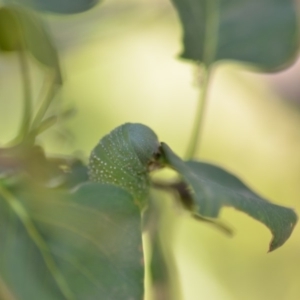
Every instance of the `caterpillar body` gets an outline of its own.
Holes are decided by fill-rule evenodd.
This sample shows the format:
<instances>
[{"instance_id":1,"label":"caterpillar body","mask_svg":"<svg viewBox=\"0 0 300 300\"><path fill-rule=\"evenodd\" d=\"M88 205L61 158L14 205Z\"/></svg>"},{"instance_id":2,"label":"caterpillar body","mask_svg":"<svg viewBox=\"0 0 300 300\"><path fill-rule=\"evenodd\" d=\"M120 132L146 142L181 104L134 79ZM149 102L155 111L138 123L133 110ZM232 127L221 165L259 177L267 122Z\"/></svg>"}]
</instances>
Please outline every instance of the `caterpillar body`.
<instances>
[{"instance_id":1,"label":"caterpillar body","mask_svg":"<svg viewBox=\"0 0 300 300\"><path fill-rule=\"evenodd\" d=\"M150 185L149 171L157 159L160 151L160 144L156 135L149 127L140 124L127 123L118 127L102 138L98 144L93 150L90 156L89 167L89 176L91 181L113 184L123 188L130 192L133 196L138 205L143 206L148 194Z\"/></svg>"}]
</instances>

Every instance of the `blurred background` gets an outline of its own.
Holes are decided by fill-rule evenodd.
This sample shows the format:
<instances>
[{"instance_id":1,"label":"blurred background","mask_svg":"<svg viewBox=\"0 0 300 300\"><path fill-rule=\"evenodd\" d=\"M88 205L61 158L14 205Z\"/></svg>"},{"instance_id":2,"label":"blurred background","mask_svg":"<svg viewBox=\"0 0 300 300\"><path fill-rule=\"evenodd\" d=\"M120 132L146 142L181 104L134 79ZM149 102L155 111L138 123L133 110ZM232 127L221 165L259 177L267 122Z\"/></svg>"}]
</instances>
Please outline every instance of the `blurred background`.
<instances>
[{"instance_id":1,"label":"blurred background","mask_svg":"<svg viewBox=\"0 0 300 300\"><path fill-rule=\"evenodd\" d=\"M181 30L178 18L170 2L165 0L131 0L123 1L109 0L84 13L67 16L44 14L60 55L65 82L54 104L58 107L74 108L76 113L72 118L42 136L40 142L51 154L78 155L87 161L89 153L101 137L120 124L127 122L140 122L149 126L167 143L181 156L186 152L198 99L201 74L193 65L178 58L181 50ZM275 203L295 208L300 212L300 61L282 72L269 74L255 73L238 64L223 62L217 65L209 89L209 99L205 117L202 144L197 157L202 160L217 164L236 174L259 194ZM221 218L235 229L234 238L229 238L208 225L193 220L184 215L179 216L174 205L169 204L162 226L162 232L166 234L172 230L172 244L166 245L166 249L172 250L177 269L182 299L187 300L201 299L216 300L239 299L278 299L295 300L300 298L300 231L299 224L285 245L273 253L266 254L271 235L267 228L243 214L230 209L223 209ZM14 137L18 129L22 106L22 93L18 62L14 54L2 54L0 60L0 145L3 145ZM43 82L43 67L32 59L30 69L34 93L37 99Z\"/></svg>"}]
</instances>

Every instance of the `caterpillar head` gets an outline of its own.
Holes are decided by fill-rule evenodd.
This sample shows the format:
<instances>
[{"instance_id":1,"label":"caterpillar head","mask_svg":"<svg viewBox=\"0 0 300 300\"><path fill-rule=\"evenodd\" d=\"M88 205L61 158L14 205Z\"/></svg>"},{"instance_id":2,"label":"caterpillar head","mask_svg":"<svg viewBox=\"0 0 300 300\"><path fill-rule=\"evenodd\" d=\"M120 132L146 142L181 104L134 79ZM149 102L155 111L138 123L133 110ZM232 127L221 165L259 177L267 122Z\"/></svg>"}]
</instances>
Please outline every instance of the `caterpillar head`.
<instances>
[{"instance_id":1,"label":"caterpillar head","mask_svg":"<svg viewBox=\"0 0 300 300\"><path fill-rule=\"evenodd\" d=\"M118 127L102 138L98 144L93 150L90 157L89 168L89 176L92 181L104 183L114 184L128 190L134 196L135 200L138 204L142 204L146 199L149 189L149 172L158 161L160 152L160 144L156 135L150 128L142 124L127 123Z\"/></svg>"},{"instance_id":2,"label":"caterpillar head","mask_svg":"<svg viewBox=\"0 0 300 300\"><path fill-rule=\"evenodd\" d=\"M128 123L130 124L125 124L128 134L128 138L133 150L143 165L149 164L155 157L159 152L159 148L160 144L156 135L150 128L144 125L140 124L132 124Z\"/></svg>"}]
</instances>

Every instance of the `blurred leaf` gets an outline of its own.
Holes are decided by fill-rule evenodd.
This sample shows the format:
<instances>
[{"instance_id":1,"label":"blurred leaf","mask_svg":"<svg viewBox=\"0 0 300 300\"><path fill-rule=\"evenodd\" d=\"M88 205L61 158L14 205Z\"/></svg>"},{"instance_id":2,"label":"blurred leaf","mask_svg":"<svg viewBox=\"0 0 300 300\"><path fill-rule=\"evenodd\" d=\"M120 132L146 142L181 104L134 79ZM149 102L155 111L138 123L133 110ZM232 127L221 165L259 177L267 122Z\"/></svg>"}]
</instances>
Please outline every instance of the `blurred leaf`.
<instances>
[{"instance_id":1,"label":"blurred leaf","mask_svg":"<svg viewBox=\"0 0 300 300\"><path fill-rule=\"evenodd\" d=\"M0 185L0 275L17 299L27 300L38 299L49 300L78 299L105 299L109 300L122 299L143 299L143 279L144 275L141 233L141 221L139 208L134 205L131 195L122 189L113 186L93 183L88 183L83 185L73 193L61 193L35 187L31 192L15 191L16 196Z\"/></svg>"},{"instance_id":2,"label":"blurred leaf","mask_svg":"<svg viewBox=\"0 0 300 300\"><path fill-rule=\"evenodd\" d=\"M20 43L22 43L22 36L21 29L16 16L11 9L5 8L7 7L3 7L1 8L0 9L0 50L5 51L14 51L20 49L21 47Z\"/></svg>"},{"instance_id":3,"label":"blurred leaf","mask_svg":"<svg viewBox=\"0 0 300 300\"><path fill-rule=\"evenodd\" d=\"M37 145L26 147L26 145L21 144L21 145L5 148L0 148L0 178L10 178L14 176L25 176L35 181L36 184L39 184L45 187L56 187L70 189L89 180L88 169L86 165L78 158L65 156L47 156L42 147Z\"/></svg>"},{"instance_id":4,"label":"blurred leaf","mask_svg":"<svg viewBox=\"0 0 300 300\"><path fill-rule=\"evenodd\" d=\"M182 23L183 31L183 39L184 49L182 55L183 58L199 61L209 64L221 60L235 60L254 64L263 69L276 69L285 65L295 58L298 50L298 42L297 21L295 1L291 0L203 0L172 0L177 10Z\"/></svg>"},{"instance_id":5,"label":"blurred leaf","mask_svg":"<svg viewBox=\"0 0 300 300\"><path fill-rule=\"evenodd\" d=\"M83 162L78 159L74 159L69 165L69 166L68 170L66 170L66 180L65 184L68 188L72 188L75 187L75 186L85 182L88 181L89 177L88 176L88 168Z\"/></svg>"},{"instance_id":6,"label":"blurred leaf","mask_svg":"<svg viewBox=\"0 0 300 300\"><path fill-rule=\"evenodd\" d=\"M37 9L43 11L66 14L79 13L90 9L94 6L99 2L102 0L16 0L21 4L26 5L32 8Z\"/></svg>"},{"instance_id":7,"label":"blurred leaf","mask_svg":"<svg viewBox=\"0 0 300 300\"><path fill-rule=\"evenodd\" d=\"M61 76L58 54L49 34L44 24L37 14L34 13L27 9L25 9L20 6L11 6L0 7L0 50L7 51L21 51L25 49L29 51L38 61L54 70L56 74L56 79L59 84L62 81Z\"/></svg>"},{"instance_id":8,"label":"blurred leaf","mask_svg":"<svg viewBox=\"0 0 300 300\"><path fill-rule=\"evenodd\" d=\"M255 219L265 224L272 231L273 238L270 244L270 251L274 250L284 244L291 234L297 221L297 216L293 210L288 208L273 204L254 193L242 182L238 178L218 167L209 164L193 161L183 162L166 144L162 144L162 148L165 154L166 159L170 166L172 167L182 176L184 181L191 187L191 193L194 199L198 213L206 217L218 217L220 209L224 206L230 206L246 213Z\"/></svg>"},{"instance_id":9,"label":"blurred leaf","mask_svg":"<svg viewBox=\"0 0 300 300\"><path fill-rule=\"evenodd\" d=\"M74 162L63 158L51 158L47 157L42 147L37 145L32 146L25 143L6 148L0 148L0 176L2 177L16 175L16 176L25 174L36 182L45 186L56 186L69 180L67 177L71 174L67 174L62 167L70 169L70 165Z\"/></svg>"},{"instance_id":10,"label":"blurred leaf","mask_svg":"<svg viewBox=\"0 0 300 300\"><path fill-rule=\"evenodd\" d=\"M10 290L9 290L4 282L0 276L0 299L7 300L15 300L14 296L12 295Z\"/></svg>"}]
</instances>

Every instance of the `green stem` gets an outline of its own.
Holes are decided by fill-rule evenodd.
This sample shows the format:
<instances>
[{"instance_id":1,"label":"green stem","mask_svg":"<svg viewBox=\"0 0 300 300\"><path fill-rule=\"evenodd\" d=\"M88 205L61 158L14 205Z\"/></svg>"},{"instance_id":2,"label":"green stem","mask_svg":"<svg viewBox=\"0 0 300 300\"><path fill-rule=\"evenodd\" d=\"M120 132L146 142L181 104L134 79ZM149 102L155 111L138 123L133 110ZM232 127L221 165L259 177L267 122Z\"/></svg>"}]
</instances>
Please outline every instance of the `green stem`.
<instances>
[{"instance_id":1,"label":"green stem","mask_svg":"<svg viewBox=\"0 0 300 300\"><path fill-rule=\"evenodd\" d=\"M54 75L50 77L49 82L46 77L45 87L45 91L46 90L44 98L38 111L32 123L31 129L33 130L37 128L39 126L43 119L50 105L51 104L56 92L57 92L58 86L55 79L55 75ZM49 84L46 83L50 82L49 83Z\"/></svg>"},{"instance_id":2,"label":"green stem","mask_svg":"<svg viewBox=\"0 0 300 300\"><path fill-rule=\"evenodd\" d=\"M186 156L187 159L192 159L195 155L199 149L201 136L203 129L204 117L206 109L207 98L210 76L211 78L211 73L212 65L215 59L216 55L218 40L219 14L219 0L208 0L206 6L206 13L205 11L206 19L205 34L203 54L203 60L202 83L198 105L196 111L196 115L192 131L189 148L188 148Z\"/></svg>"},{"instance_id":3,"label":"green stem","mask_svg":"<svg viewBox=\"0 0 300 300\"><path fill-rule=\"evenodd\" d=\"M24 101L23 114L22 118L21 125L18 136L17 136L16 140L22 139L26 136L29 130L31 120L32 102L31 84L29 66L25 51L21 48L18 52L19 60L20 64L21 72L23 87Z\"/></svg>"},{"instance_id":4,"label":"green stem","mask_svg":"<svg viewBox=\"0 0 300 300\"><path fill-rule=\"evenodd\" d=\"M65 298L69 300L73 300L74 296L69 287L65 279L60 271L57 266L52 256L47 244L31 219L26 210L20 201L3 186L0 183L0 195L7 203L18 217L24 226L28 234L39 250L44 260L44 261L61 291Z\"/></svg>"},{"instance_id":5,"label":"green stem","mask_svg":"<svg viewBox=\"0 0 300 300\"><path fill-rule=\"evenodd\" d=\"M206 108L207 100L207 96L209 83L210 71L206 66L204 66L202 76L202 86L199 99L198 104L196 111L196 116L194 122L190 142L191 140L186 156L187 159L192 159L199 148L200 142L200 137L203 130L204 116Z\"/></svg>"}]
</instances>

